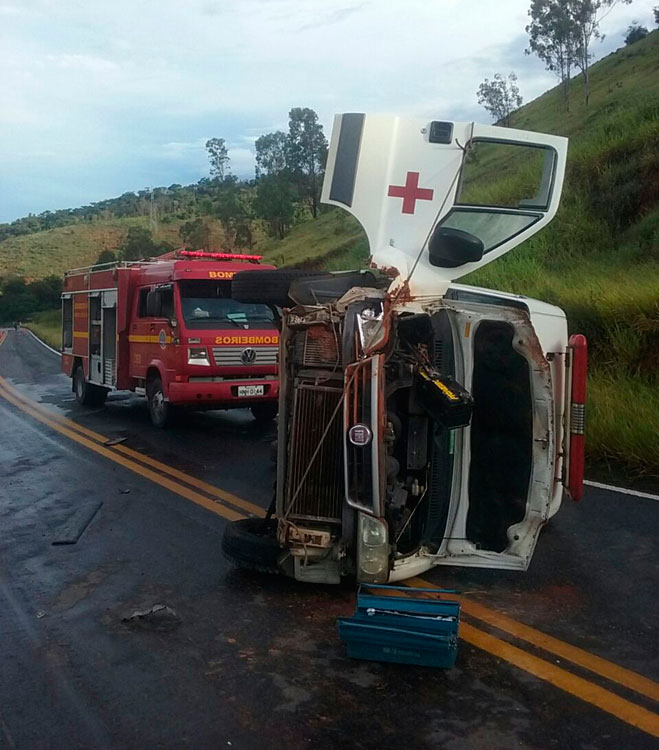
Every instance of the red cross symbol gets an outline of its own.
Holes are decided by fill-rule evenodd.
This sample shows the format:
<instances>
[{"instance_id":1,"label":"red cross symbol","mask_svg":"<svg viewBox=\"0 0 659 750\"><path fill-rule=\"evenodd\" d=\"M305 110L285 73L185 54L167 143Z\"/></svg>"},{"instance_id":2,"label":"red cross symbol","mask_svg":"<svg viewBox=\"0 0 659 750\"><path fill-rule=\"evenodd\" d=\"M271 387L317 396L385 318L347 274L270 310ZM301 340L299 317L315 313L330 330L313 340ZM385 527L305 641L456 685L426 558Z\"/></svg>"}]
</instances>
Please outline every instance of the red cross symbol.
<instances>
[{"instance_id":1,"label":"red cross symbol","mask_svg":"<svg viewBox=\"0 0 659 750\"><path fill-rule=\"evenodd\" d=\"M403 198L402 209L402 213L407 214L415 214L415 204L417 200L432 200L434 192L432 189L418 188L419 172L407 172L406 183L404 186L398 186L390 185L388 189L388 197L394 197Z\"/></svg>"}]
</instances>

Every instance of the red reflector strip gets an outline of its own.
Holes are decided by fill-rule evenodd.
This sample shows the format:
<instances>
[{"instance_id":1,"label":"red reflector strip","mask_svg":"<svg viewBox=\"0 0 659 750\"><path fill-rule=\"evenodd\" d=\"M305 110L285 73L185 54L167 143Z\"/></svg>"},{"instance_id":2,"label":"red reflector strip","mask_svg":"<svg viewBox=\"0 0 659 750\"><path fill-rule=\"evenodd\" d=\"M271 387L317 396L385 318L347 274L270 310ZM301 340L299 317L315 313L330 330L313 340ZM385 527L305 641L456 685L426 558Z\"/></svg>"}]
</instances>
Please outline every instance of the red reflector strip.
<instances>
[{"instance_id":1,"label":"red reflector strip","mask_svg":"<svg viewBox=\"0 0 659 750\"><path fill-rule=\"evenodd\" d=\"M181 250L180 249L179 254L186 257L201 258L208 258L226 260L236 260L257 261L262 259L263 255L211 252L203 251Z\"/></svg>"},{"instance_id":2,"label":"red reflector strip","mask_svg":"<svg viewBox=\"0 0 659 750\"><path fill-rule=\"evenodd\" d=\"M587 342L585 336L577 334L570 337L569 344L572 360L572 370L570 416L569 427L570 432L568 491L573 500L578 501L583 497L583 484L585 469L585 413L587 378Z\"/></svg>"}]
</instances>

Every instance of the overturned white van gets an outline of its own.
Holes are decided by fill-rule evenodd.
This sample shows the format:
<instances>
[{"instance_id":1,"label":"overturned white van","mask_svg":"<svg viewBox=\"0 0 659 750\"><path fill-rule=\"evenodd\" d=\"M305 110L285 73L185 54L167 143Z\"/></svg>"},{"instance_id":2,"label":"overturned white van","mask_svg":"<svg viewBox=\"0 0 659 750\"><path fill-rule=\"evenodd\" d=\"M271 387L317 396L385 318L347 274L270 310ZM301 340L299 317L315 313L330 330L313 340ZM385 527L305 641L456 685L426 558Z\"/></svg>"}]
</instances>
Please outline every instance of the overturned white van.
<instances>
[{"instance_id":1,"label":"overturned white van","mask_svg":"<svg viewBox=\"0 0 659 750\"><path fill-rule=\"evenodd\" d=\"M303 581L338 583L344 575L370 582L393 582L416 575L436 565L460 565L523 570L529 565L542 525L559 510L565 490L579 500L582 484L586 341L581 335L569 339L564 311L534 299L456 284L455 280L505 254L545 226L557 212L565 172L567 140L561 137L469 123L419 120L393 116L343 114L335 119L321 200L350 211L361 223L370 241L372 270L332 274L266 271L235 276L232 295L244 301L265 302L281 307L280 388L276 496L266 519L246 519L227 525L223 543L225 555L240 566L282 572Z\"/></svg>"}]
</instances>

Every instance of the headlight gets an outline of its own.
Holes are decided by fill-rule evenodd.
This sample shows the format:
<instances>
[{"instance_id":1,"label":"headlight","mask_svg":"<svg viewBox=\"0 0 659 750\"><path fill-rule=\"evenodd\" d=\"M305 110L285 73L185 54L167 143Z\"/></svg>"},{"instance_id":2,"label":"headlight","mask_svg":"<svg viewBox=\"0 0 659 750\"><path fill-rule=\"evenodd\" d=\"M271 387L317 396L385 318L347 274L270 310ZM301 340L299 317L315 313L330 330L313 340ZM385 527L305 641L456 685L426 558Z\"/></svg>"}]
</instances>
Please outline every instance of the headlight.
<instances>
[{"instance_id":1,"label":"headlight","mask_svg":"<svg viewBox=\"0 0 659 750\"><path fill-rule=\"evenodd\" d=\"M207 349L204 347L188 347L188 365L210 365L208 357Z\"/></svg>"},{"instance_id":2,"label":"headlight","mask_svg":"<svg viewBox=\"0 0 659 750\"><path fill-rule=\"evenodd\" d=\"M374 583L386 582L388 578L389 556L388 531L386 522L360 512L358 526L358 547L357 551L358 579L361 581Z\"/></svg>"}]
</instances>

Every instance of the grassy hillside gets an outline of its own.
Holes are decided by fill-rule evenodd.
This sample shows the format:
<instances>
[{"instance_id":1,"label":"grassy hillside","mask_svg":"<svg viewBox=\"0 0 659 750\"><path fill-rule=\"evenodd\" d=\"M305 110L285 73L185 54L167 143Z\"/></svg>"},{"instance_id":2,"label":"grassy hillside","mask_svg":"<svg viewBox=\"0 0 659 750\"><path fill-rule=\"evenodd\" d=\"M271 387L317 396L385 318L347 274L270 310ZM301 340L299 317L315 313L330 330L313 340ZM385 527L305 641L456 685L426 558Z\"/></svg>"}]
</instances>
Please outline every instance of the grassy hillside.
<instances>
[{"instance_id":1,"label":"grassy hillside","mask_svg":"<svg viewBox=\"0 0 659 750\"><path fill-rule=\"evenodd\" d=\"M62 275L65 270L93 263L103 249L115 251L125 237L130 227L136 226L151 228L147 217L131 218L98 220L10 238L0 242L0 277L14 275L31 281L51 274ZM153 237L157 243L166 242L173 246L181 245L179 230L184 221L167 217L157 222ZM223 235L219 222L212 218L207 218L214 244L221 246Z\"/></svg>"},{"instance_id":2,"label":"grassy hillside","mask_svg":"<svg viewBox=\"0 0 659 750\"><path fill-rule=\"evenodd\" d=\"M642 41L613 53L592 67L592 98L588 108L583 104L581 76L572 81L570 113L561 110L561 94L557 87L520 109L513 118L512 126L570 137L567 177L561 207L552 225L523 245L461 282L533 296L561 306L567 313L571 330L586 333L590 342L591 365L588 449L591 459L624 463L632 473L659 475L659 31L655 31ZM327 237L325 233L314 238L317 257L334 266L357 259L366 262L366 242L358 240L350 253L340 241L349 231ZM306 225L295 228L290 237L269 250L286 260L311 232ZM506 174L498 171L493 173L487 191L495 196L507 194Z\"/></svg>"}]
</instances>

